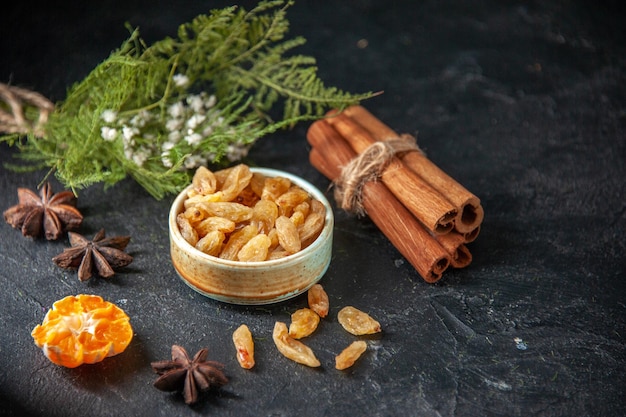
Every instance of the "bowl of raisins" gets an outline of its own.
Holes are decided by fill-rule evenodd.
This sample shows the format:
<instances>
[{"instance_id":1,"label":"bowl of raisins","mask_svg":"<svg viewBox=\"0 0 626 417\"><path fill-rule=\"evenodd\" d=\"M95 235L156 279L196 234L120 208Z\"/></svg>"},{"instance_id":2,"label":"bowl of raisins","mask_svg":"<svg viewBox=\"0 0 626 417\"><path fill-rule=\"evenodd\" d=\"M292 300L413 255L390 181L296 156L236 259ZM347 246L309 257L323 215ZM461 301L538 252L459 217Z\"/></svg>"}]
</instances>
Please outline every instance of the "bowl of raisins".
<instances>
[{"instance_id":1,"label":"bowl of raisins","mask_svg":"<svg viewBox=\"0 0 626 417\"><path fill-rule=\"evenodd\" d=\"M172 205L169 215L170 253L174 268L182 280L194 290L212 299L233 304L250 305L270 304L290 299L303 293L320 280L327 270L331 260L334 220L332 208L323 193L307 181L287 172L266 168L250 168L245 163L213 172L204 167L197 169L190 185L177 196Z\"/></svg>"}]
</instances>

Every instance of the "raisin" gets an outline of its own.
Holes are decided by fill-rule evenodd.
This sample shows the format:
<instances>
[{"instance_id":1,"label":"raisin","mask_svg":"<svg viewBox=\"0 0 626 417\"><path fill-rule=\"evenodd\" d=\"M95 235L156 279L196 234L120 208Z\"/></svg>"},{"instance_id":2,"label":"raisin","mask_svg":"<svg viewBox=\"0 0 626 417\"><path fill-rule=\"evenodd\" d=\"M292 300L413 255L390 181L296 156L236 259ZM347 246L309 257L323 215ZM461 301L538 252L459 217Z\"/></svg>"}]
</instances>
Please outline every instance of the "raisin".
<instances>
[{"instance_id":1,"label":"raisin","mask_svg":"<svg viewBox=\"0 0 626 417\"><path fill-rule=\"evenodd\" d=\"M195 227L203 220L207 217L207 213L196 206L194 206L186 209L183 214L191 224Z\"/></svg>"},{"instance_id":2,"label":"raisin","mask_svg":"<svg viewBox=\"0 0 626 417\"><path fill-rule=\"evenodd\" d=\"M268 234L274 227L275 222L278 215L278 208L275 202L267 200L259 200L254 206L250 220L251 223L256 223L260 233L264 233Z\"/></svg>"},{"instance_id":3,"label":"raisin","mask_svg":"<svg viewBox=\"0 0 626 417\"><path fill-rule=\"evenodd\" d=\"M237 260L244 262L254 262L263 261L267 259L269 248L271 244L271 240L266 234L258 234L254 236L243 245L237 254Z\"/></svg>"},{"instance_id":4,"label":"raisin","mask_svg":"<svg viewBox=\"0 0 626 417\"><path fill-rule=\"evenodd\" d=\"M234 232L230 235L227 241L219 255L220 258L225 259L232 260L236 260L237 255L240 250L253 236L257 235L257 229L255 225L248 225Z\"/></svg>"},{"instance_id":5,"label":"raisin","mask_svg":"<svg viewBox=\"0 0 626 417\"><path fill-rule=\"evenodd\" d=\"M308 193L303 189L297 186L292 186L289 190L278 197L275 201L279 207L280 213L285 216L290 217L293 212L295 207L304 202L308 201L310 197Z\"/></svg>"},{"instance_id":6,"label":"raisin","mask_svg":"<svg viewBox=\"0 0 626 417\"><path fill-rule=\"evenodd\" d=\"M255 194L258 198L261 198L263 194L263 189L265 185L266 178L263 174L256 172L254 172L250 181L249 185L251 189Z\"/></svg>"},{"instance_id":7,"label":"raisin","mask_svg":"<svg viewBox=\"0 0 626 417\"><path fill-rule=\"evenodd\" d=\"M190 223L188 219L184 216L185 215L181 213L177 215L176 220L177 224L182 236L187 242L193 246L195 246L198 240L198 235L196 231Z\"/></svg>"},{"instance_id":8,"label":"raisin","mask_svg":"<svg viewBox=\"0 0 626 417\"><path fill-rule=\"evenodd\" d=\"M322 230L325 223L325 215L317 212L312 212L304 221L298 230L299 236L302 246L306 247L314 241L318 237Z\"/></svg>"},{"instance_id":9,"label":"raisin","mask_svg":"<svg viewBox=\"0 0 626 417\"><path fill-rule=\"evenodd\" d=\"M200 208L207 212L208 216L216 216L225 218L238 223L249 220L252 214L252 208L249 207L242 204L231 202L200 202L198 204Z\"/></svg>"},{"instance_id":10,"label":"raisin","mask_svg":"<svg viewBox=\"0 0 626 417\"><path fill-rule=\"evenodd\" d=\"M203 237L196 243L195 248L209 255L214 256L219 256L225 238L225 234L219 230L215 230L208 233Z\"/></svg>"},{"instance_id":11,"label":"raisin","mask_svg":"<svg viewBox=\"0 0 626 417\"><path fill-rule=\"evenodd\" d=\"M254 351L254 342L249 328L244 324L243 324L235 330L232 336L233 342L237 352L236 357L241 367L245 369L250 369L255 366Z\"/></svg>"},{"instance_id":12,"label":"raisin","mask_svg":"<svg viewBox=\"0 0 626 417\"><path fill-rule=\"evenodd\" d=\"M323 288L321 284L314 284L308 291L307 293L309 308L315 312L322 318L326 317L328 313L329 309L329 299L327 294Z\"/></svg>"},{"instance_id":13,"label":"raisin","mask_svg":"<svg viewBox=\"0 0 626 417\"><path fill-rule=\"evenodd\" d=\"M248 185L252 177L252 173L247 165L243 164L240 164L233 167L232 168L225 179L222 185L221 190L223 196L221 201L233 201Z\"/></svg>"},{"instance_id":14,"label":"raisin","mask_svg":"<svg viewBox=\"0 0 626 417\"><path fill-rule=\"evenodd\" d=\"M199 194L204 195L212 194L216 191L217 185L217 181L215 175L210 170L203 166L200 166L195 172L192 180L193 190Z\"/></svg>"},{"instance_id":15,"label":"raisin","mask_svg":"<svg viewBox=\"0 0 626 417\"><path fill-rule=\"evenodd\" d=\"M351 306L347 306L340 310L338 314L338 320L345 330L352 334L357 335L373 334L376 333L381 332L381 327L379 322L374 319L368 314Z\"/></svg>"},{"instance_id":16,"label":"raisin","mask_svg":"<svg viewBox=\"0 0 626 417\"><path fill-rule=\"evenodd\" d=\"M321 364L311 349L301 342L289 336L287 325L282 322L276 322L273 331L273 339L276 346L280 353L284 355L285 357L298 363L312 367L319 367Z\"/></svg>"},{"instance_id":17,"label":"raisin","mask_svg":"<svg viewBox=\"0 0 626 417\"><path fill-rule=\"evenodd\" d=\"M234 231L237 224L232 220L217 216L211 216L204 219L197 224L195 228L199 236L204 236L210 232L215 231L219 231L225 233L230 233Z\"/></svg>"},{"instance_id":18,"label":"raisin","mask_svg":"<svg viewBox=\"0 0 626 417\"><path fill-rule=\"evenodd\" d=\"M291 220L287 217L283 216L279 216L276 220L275 224L278 234L279 243L286 251L290 253L294 253L298 252L301 248L301 243L299 235L297 228Z\"/></svg>"},{"instance_id":19,"label":"raisin","mask_svg":"<svg viewBox=\"0 0 626 417\"><path fill-rule=\"evenodd\" d=\"M320 316L315 312L308 308L303 308L295 311L291 316L291 322L289 328L289 336L295 339L300 339L308 336L316 330L320 321Z\"/></svg>"},{"instance_id":20,"label":"raisin","mask_svg":"<svg viewBox=\"0 0 626 417\"><path fill-rule=\"evenodd\" d=\"M355 341L342 351L335 359L335 365L336 369L341 370L347 369L353 365L367 349L367 344L363 341Z\"/></svg>"},{"instance_id":21,"label":"raisin","mask_svg":"<svg viewBox=\"0 0 626 417\"><path fill-rule=\"evenodd\" d=\"M291 183L289 179L282 177L274 177L272 178L266 178L263 190L262 191L262 199L266 199L274 201L281 195L287 191L290 187Z\"/></svg>"}]
</instances>

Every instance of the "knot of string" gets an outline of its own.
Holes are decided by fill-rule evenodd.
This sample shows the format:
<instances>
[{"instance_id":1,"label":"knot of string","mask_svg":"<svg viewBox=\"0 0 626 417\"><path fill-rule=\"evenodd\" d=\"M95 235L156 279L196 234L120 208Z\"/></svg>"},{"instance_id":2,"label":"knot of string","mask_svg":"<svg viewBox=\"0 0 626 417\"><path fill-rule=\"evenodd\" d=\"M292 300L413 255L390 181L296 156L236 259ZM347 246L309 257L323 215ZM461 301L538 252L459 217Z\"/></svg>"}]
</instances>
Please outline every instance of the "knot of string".
<instances>
[{"instance_id":1,"label":"knot of string","mask_svg":"<svg viewBox=\"0 0 626 417\"><path fill-rule=\"evenodd\" d=\"M363 217L366 213L363 203L363 186L370 181L378 181L385 169L396 155L411 151L417 151L422 152L413 136L407 134L403 134L398 137L382 141L377 141L343 167L340 175L334 182L334 197L340 207L347 212Z\"/></svg>"},{"instance_id":2,"label":"knot of string","mask_svg":"<svg viewBox=\"0 0 626 417\"><path fill-rule=\"evenodd\" d=\"M15 133L24 134L32 133L39 137L43 136L43 128L48 119L49 114L54 110L54 104L42 95L36 92L18 87L0 83L0 133L6 133L11 134ZM39 115L37 120L31 120L28 113L29 107L33 107L38 111Z\"/></svg>"}]
</instances>

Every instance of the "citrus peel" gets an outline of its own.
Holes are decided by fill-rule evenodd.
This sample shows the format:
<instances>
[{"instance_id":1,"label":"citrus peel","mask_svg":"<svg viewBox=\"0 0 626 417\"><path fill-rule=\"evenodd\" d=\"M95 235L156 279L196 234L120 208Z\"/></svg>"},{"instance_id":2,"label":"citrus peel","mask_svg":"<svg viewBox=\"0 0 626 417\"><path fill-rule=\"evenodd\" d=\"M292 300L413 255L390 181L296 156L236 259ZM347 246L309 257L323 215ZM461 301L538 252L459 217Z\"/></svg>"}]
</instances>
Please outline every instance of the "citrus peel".
<instances>
[{"instance_id":1,"label":"citrus peel","mask_svg":"<svg viewBox=\"0 0 626 417\"><path fill-rule=\"evenodd\" d=\"M36 345L43 350L46 357L55 364L70 368L78 367L84 363L92 364L123 352L132 340L133 332L128 315L121 308L99 296L83 294L68 296L55 302L44 318L42 324L36 326L31 333Z\"/></svg>"}]
</instances>

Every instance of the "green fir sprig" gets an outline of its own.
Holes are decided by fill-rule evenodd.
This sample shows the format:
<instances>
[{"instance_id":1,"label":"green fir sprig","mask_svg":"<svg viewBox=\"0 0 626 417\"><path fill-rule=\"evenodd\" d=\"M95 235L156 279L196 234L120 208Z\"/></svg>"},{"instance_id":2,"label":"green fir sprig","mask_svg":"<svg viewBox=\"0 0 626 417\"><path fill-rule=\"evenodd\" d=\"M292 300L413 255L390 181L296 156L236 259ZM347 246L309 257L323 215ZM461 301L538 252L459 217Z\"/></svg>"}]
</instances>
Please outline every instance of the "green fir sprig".
<instances>
[{"instance_id":1,"label":"green fir sprig","mask_svg":"<svg viewBox=\"0 0 626 417\"><path fill-rule=\"evenodd\" d=\"M302 121L319 118L330 108L342 109L370 97L373 93L351 94L326 85L318 78L315 58L291 53L306 41L301 37L284 39L290 26L285 14L292 1L261 1L250 12L235 6L212 11L180 26L176 38L166 38L148 47L132 27L130 37L83 80L70 88L65 100L57 104L44 127L43 136L30 131L23 137L18 134L5 135L0 140L20 147L19 156L33 168L48 167L65 186L75 191L97 183L110 186L130 175L157 199L179 191L188 184L194 169L200 165L238 161L259 138ZM274 121L268 116L282 105L282 119Z\"/></svg>"}]
</instances>

